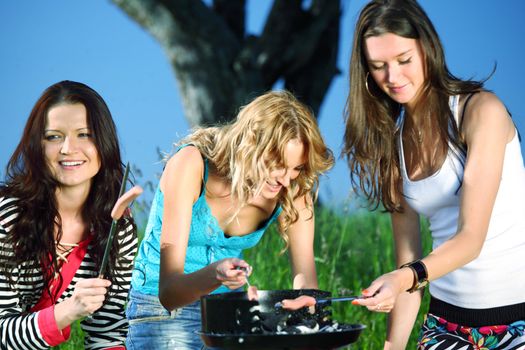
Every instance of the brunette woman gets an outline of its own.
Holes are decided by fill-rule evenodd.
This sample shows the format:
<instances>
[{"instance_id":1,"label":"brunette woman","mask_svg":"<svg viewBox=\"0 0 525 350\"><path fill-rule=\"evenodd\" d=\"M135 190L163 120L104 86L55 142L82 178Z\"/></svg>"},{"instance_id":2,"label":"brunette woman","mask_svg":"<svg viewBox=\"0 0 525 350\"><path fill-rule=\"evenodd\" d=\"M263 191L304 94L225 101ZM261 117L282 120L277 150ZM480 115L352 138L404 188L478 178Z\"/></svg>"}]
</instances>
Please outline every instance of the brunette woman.
<instances>
[{"instance_id":1,"label":"brunette woman","mask_svg":"<svg viewBox=\"0 0 525 350\"><path fill-rule=\"evenodd\" d=\"M344 152L347 156L353 183L375 207L381 205L391 213L398 269L377 278L363 293L366 297L355 302L373 311L390 313L385 348L404 349L416 318L425 285L430 282L430 307L420 334L418 349L525 349L525 279L520 277L525 269L525 173L519 135L506 108L496 95L483 89L483 82L461 80L452 75L446 66L442 44L431 22L416 0L375 0L368 3L361 12L356 26L350 69L350 93L348 101ZM434 247L428 256L423 256L420 241L420 216L429 220Z\"/></svg>"},{"instance_id":2,"label":"brunette woman","mask_svg":"<svg viewBox=\"0 0 525 350\"><path fill-rule=\"evenodd\" d=\"M136 229L132 218L128 215L118 221L117 234L112 246L108 266L102 279L98 276L112 219L111 212L119 193L123 171L116 129L107 105L98 93L84 84L70 81L62 81L47 88L35 104L27 122L20 142L7 165L6 180L0 190L0 349L45 349L68 341L71 324L79 319L85 336L85 349L123 349L128 326L123 312L130 284L132 263L137 247Z\"/></svg>"}]
</instances>

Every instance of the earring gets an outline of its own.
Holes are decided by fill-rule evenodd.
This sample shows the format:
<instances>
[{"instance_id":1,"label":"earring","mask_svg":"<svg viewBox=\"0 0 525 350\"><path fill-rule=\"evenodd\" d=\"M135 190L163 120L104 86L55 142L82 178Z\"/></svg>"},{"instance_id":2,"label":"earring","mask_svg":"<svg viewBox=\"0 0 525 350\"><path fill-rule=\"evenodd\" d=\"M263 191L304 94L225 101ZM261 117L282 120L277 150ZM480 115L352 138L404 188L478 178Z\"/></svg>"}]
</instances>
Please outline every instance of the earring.
<instances>
[{"instance_id":1,"label":"earring","mask_svg":"<svg viewBox=\"0 0 525 350\"><path fill-rule=\"evenodd\" d=\"M365 87L368 93L371 97L376 98L376 96L375 96L371 93L369 89L368 80L370 74L369 70L366 74L365 81Z\"/></svg>"}]
</instances>

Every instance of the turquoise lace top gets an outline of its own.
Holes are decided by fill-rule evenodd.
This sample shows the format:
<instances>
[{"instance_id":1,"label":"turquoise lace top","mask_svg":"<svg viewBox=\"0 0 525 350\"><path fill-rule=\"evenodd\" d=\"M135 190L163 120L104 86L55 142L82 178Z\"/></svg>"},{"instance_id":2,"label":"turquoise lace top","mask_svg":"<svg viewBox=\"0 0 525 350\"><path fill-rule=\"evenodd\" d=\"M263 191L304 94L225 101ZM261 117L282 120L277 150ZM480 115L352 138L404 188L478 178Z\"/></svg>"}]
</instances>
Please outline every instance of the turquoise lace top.
<instances>
[{"instance_id":1,"label":"turquoise lace top","mask_svg":"<svg viewBox=\"0 0 525 350\"><path fill-rule=\"evenodd\" d=\"M193 206L191 224L184 268L184 273L192 273L216 261L229 257L242 258L242 251L256 245L268 227L278 216L282 210L280 206L276 208L270 218L257 230L246 235L229 237L224 234L205 199L205 186L208 176L208 161L204 159L204 179L201 194ZM132 276L132 288L140 293L158 296L160 262L160 240L164 202L164 195L158 186L151 207L145 234L140 246ZM232 291L226 287L222 286L211 293L219 293Z\"/></svg>"}]
</instances>

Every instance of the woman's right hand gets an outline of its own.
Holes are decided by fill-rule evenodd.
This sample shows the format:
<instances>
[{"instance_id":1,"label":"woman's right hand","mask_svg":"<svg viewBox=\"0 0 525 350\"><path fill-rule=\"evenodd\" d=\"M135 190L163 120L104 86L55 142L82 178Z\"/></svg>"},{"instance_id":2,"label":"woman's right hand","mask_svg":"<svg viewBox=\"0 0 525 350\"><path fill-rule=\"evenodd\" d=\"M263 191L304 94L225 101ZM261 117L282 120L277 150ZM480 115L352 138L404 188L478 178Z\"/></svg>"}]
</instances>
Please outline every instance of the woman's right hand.
<instances>
[{"instance_id":1,"label":"woman's right hand","mask_svg":"<svg viewBox=\"0 0 525 350\"><path fill-rule=\"evenodd\" d=\"M411 270L408 267L390 272L379 277L371 283L371 285L362 291L363 298L352 301L352 305L359 305L367 307L369 311L388 313L393 309L399 295L408 289L411 285L413 277Z\"/></svg>"},{"instance_id":2,"label":"woman's right hand","mask_svg":"<svg viewBox=\"0 0 525 350\"><path fill-rule=\"evenodd\" d=\"M217 261L215 267L215 277L218 282L230 289L233 290L237 289L243 286L247 281L247 276L251 275L252 268L247 262L241 259L235 258L227 258Z\"/></svg>"},{"instance_id":3,"label":"woman's right hand","mask_svg":"<svg viewBox=\"0 0 525 350\"><path fill-rule=\"evenodd\" d=\"M55 318L57 322L57 326L62 329L79 319L91 315L103 305L107 291L111 284L109 280L98 278L91 278L87 279L82 279L77 282L72 296L55 306Z\"/></svg>"}]
</instances>

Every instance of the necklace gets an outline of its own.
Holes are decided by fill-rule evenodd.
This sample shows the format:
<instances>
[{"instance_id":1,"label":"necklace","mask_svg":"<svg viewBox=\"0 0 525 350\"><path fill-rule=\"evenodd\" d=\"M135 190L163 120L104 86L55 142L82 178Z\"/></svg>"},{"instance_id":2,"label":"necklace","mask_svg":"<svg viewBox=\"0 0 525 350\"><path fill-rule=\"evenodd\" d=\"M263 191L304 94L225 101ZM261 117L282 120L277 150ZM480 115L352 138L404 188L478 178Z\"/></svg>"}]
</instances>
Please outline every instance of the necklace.
<instances>
[{"instance_id":1,"label":"necklace","mask_svg":"<svg viewBox=\"0 0 525 350\"><path fill-rule=\"evenodd\" d=\"M422 134L421 130L417 130L417 134L416 138L418 143L420 144L423 143L423 132Z\"/></svg>"}]
</instances>

